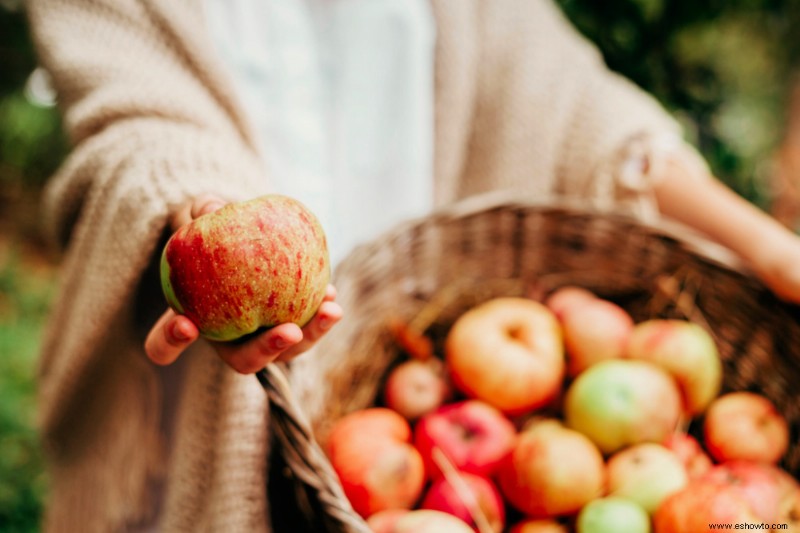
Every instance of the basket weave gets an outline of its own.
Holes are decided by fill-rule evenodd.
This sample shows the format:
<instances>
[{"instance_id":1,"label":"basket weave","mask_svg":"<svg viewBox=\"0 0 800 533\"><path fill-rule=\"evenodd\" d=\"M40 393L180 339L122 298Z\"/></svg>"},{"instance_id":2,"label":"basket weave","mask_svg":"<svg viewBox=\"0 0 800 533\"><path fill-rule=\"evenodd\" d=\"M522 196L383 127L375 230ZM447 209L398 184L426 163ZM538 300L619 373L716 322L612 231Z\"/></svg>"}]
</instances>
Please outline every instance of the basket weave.
<instances>
[{"instance_id":1,"label":"basket weave","mask_svg":"<svg viewBox=\"0 0 800 533\"><path fill-rule=\"evenodd\" d=\"M386 325L398 318L432 337L439 353L444 334L457 316L473 305L497 296L522 295L541 299L561 285L580 285L623 306L636 321L657 317L688 319L705 327L716 340L724 366L723 390L752 390L763 394L775 403L790 423L790 447L782 465L798 479L800 472L800 308L781 301L741 267L729 252L677 226L646 224L632 217L603 213L572 204L531 204L490 196L471 199L399 227L355 251L338 268L335 277L339 301L347 312L344 320L314 350L293 363L291 383L279 390L265 382L266 389L273 395L273 429L280 437L284 466L272 481L298 487L301 497L280 504L284 514L289 505L298 504L296 516L308 531L366 531L365 526L349 507L315 440L323 441L332 422L347 413L373 404L387 370L402 355ZM294 409L275 408L293 395ZM293 531L303 530L299 524L292 524Z\"/></svg>"}]
</instances>

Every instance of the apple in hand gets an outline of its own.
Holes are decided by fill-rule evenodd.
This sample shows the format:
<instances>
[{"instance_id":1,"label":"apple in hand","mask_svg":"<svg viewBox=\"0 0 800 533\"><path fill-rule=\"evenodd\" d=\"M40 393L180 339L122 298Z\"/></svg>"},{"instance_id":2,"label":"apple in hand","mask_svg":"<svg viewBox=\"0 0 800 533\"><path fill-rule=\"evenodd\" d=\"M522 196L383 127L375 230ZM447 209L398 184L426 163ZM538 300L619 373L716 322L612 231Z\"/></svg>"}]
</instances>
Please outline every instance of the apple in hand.
<instances>
[{"instance_id":1,"label":"apple in hand","mask_svg":"<svg viewBox=\"0 0 800 533\"><path fill-rule=\"evenodd\" d=\"M330 276L330 268L326 237L317 218L297 200L279 195L268 195L244 202L227 204L218 210L204 215L179 228L166 243L161 256L161 283L167 302L175 311L188 317L206 338L219 341L231 341L263 329L290 322L303 326L313 317L323 300Z\"/></svg>"},{"instance_id":2,"label":"apple in hand","mask_svg":"<svg viewBox=\"0 0 800 533\"><path fill-rule=\"evenodd\" d=\"M520 414L546 405L557 396L564 376L564 358L561 328L553 313L542 304L525 298L502 297L493 299L473 307L460 316L451 327L445 341L445 356L455 386L470 397L481 399L508 414Z\"/></svg>"},{"instance_id":3,"label":"apple in hand","mask_svg":"<svg viewBox=\"0 0 800 533\"><path fill-rule=\"evenodd\" d=\"M607 462L607 489L609 495L625 498L638 504L649 514L653 514L665 498L683 488L688 482L688 476L682 462L672 451L657 443L640 443L628 447L612 455Z\"/></svg>"},{"instance_id":4,"label":"apple in hand","mask_svg":"<svg viewBox=\"0 0 800 533\"><path fill-rule=\"evenodd\" d=\"M677 428L682 412L682 404L679 390L675 380L661 368L647 361L615 359L597 363L578 375L566 391L564 409L566 424L588 436L604 454L611 454L626 446L643 442L661 442Z\"/></svg>"},{"instance_id":5,"label":"apple in hand","mask_svg":"<svg viewBox=\"0 0 800 533\"><path fill-rule=\"evenodd\" d=\"M712 460L705 451L696 438L689 434L680 432L676 432L668 436L662 443L665 447L673 452L679 459L683 465L689 478L694 479L706 473L712 466Z\"/></svg>"},{"instance_id":6,"label":"apple in hand","mask_svg":"<svg viewBox=\"0 0 800 533\"><path fill-rule=\"evenodd\" d=\"M450 397L452 392L451 387L446 377L443 363L438 359L433 358L426 360L411 359L401 363L391 370L384 386L383 393L384 405L396 411L407 419L412 421L438 408Z\"/></svg>"},{"instance_id":7,"label":"apple in hand","mask_svg":"<svg viewBox=\"0 0 800 533\"><path fill-rule=\"evenodd\" d=\"M482 521L488 529L497 533L502 532L505 525L505 509L502 497L493 482L487 478L464 472L461 472L452 477L443 477L434 481L426 492L420 505L421 509L437 510L451 514L459 518L476 530L485 530L478 527L478 521Z\"/></svg>"},{"instance_id":8,"label":"apple in hand","mask_svg":"<svg viewBox=\"0 0 800 533\"><path fill-rule=\"evenodd\" d=\"M573 378L590 366L601 361L622 357L634 326L634 321L624 309L611 301L594 297L568 307L561 312L561 319L567 362L567 372Z\"/></svg>"},{"instance_id":9,"label":"apple in hand","mask_svg":"<svg viewBox=\"0 0 800 533\"><path fill-rule=\"evenodd\" d=\"M545 518L573 514L590 501L603 493L605 480L605 466L602 455L595 445L583 434L565 427L557 419L533 419L520 433L514 448L503 462L496 475L498 485L507 502L526 515L532 518Z\"/></svg>"},{"instance_id":10,"label":"apple in hand","mask_svg":"<svg viewBox=\"0 0 800 533\"><path fill-rule=\"evenodd\" d=\"M495 471L500 463L513 447L516 437L516 429L509 419L494 407L479 400L470 399L444 405L438 409L424 416L417 421L414 431L414 444L424 460L428 474L433 478L439 477L442 473L436 457L437 450L459 471L490 477Z\"/></svg>"},{"instance_id":11,"label":"apple in hand","mask_svg":"<svg viewBox=\"0 0 800 533\"><path fill-rule=\"evenodd\" d=\"M629 341L626 356L635 359L645 360L657 364L668 371L677 381L681 389L687 413L691 416L701 414L720 391L722 378L722 365L715 341L707 331L700 326L686 320L670 319L651 319L635 325Z\"/></svg>"},{"instance_id":12,"label":"apple in hand","mask_svg":"<svg viewBox=\"0 0 800 533\"><path fill-rule=\"evenodd\" d=\"M611 496L593 499L581 509L576 519L576 533L650 533L651 529L650 515L637 503L626 498Z\"/></svg>"},{"instance_id":13,"label":"apple in hand","mask_svg":"<svg viewBox=\"0 0 800 533\"><path fill-rule=\"evenodd\" d=\"M366 517L382 510L394 508L412 508L422 493L425 481L424 465L419 453L410 442L411 430L408 422L399 414L387 408L375 407L352 412L335 422L326 440L326 453L342 484L345 493L356 512Z\"/></svg>"},{"instance_id":14,"label":"apple in hand","mask_svg":"<svg viewBox=\"0 0 800 533\"><path fill-rule=\"evenodd\" d=\"M704 418L703 428L706 447L713 458L720 462L737 459L759 461L776 464L788 450L789 437L788 425L785 419L770 400L763 396L752 392L740 391L725 394L715 399L709 406Z\"/></svg>"}]
</instances>

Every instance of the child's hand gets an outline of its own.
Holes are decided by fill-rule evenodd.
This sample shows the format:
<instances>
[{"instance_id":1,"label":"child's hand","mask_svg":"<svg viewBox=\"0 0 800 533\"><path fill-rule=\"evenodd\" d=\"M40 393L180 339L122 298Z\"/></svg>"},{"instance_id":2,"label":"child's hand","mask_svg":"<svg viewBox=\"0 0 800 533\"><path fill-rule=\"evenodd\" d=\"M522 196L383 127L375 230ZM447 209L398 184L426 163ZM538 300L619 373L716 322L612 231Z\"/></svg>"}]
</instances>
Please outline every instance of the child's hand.
<instances>
[{"instance_id":1,"label":"child's hand","mask_svg":"<svg viewBox=\"0 0 800 533\"><path fill-rule=\"evenodd\" d=\"M278 325L242 343L211 342L222 359L236 371L244 374L256 372L271 362L278 360L286 361L308 349L332 327L342 317L342 309L335 301L335 290L333 286L328 286L325 297L317 312L310 322L303 328L291 323ZM156 364L165 365L172 363L194 342L200 337L197 327L186 317L168 309L159 319L148 334L145 343L145 350L149 358ZM173 231L203 214L215 211L224 205L223 201L214 196L206 195L197 198L187 204L174 215L171 221Z\"/></svg>"}]
</instances>

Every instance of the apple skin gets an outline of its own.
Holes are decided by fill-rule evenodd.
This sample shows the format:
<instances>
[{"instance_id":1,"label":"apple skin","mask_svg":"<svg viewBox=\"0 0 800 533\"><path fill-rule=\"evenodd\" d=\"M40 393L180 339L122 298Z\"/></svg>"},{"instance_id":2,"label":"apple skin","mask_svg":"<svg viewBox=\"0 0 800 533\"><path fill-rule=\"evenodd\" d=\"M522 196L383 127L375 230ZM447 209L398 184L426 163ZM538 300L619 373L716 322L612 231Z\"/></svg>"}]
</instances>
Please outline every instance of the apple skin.
<instances>
[{"instance_id":1,"label":"apple skin","mask_svg":"<svg viewBox=\"0 0 800 533\"><path fill-rule=\"evenodd\" d=\"M587 289L576 286L564 286L555 290L548 296L544 302L545 306L551 310L559 321L561 321L565 312L577 304L582 304L592 300L597 297L594 293Z\"/></svg>"},{"instance_id":2,"label":"apple skin","mask_svg":"<svg viewBox=\"0 0 800 533\"><path fill-rule=\"evenodd\" d=\"M570 384L565 395L564 410L566 425L587 435L600 449L604 454L611 454L626 446L643 442L661 442L676 429L682 415L682 404L679 390L675 380L660 367L645 361L622 359L614 359L595 364L582 373Z\"/></svg>"},{"instance_id":3,"label":"apple skin","mask_svg":"<svg viewBox=\"0 0 800 533\"><path fill-rule=\"evenodd\" d=\"M549 518L577 513L586 503L603 494L606 474L603 457L595 445L583 434L565 427L559 420L547 418L532 421L519 434L516 446L500 467L496 476L499 488L506 501L527 516L533 518Z\"/></svg>"},{"instance_id":4,"label":"apple skin","mask_svg":"<svg viewBox=\"0 0 800 533\"><path fill-rule=\"evenodd\" d=\"M781 511L781 500L784 495L785 481L779 469L771 465L751 461L735 460L716 465L700 479L713 483L728 486L737 492L747 504L749 508L761 521L770 522L777 522Z\"/></svg>"},{"instance_id":5,"label":"apple skin","mask_svg":"<svg viewBox=\"0 0 800 533\"><path fill-rule=\"evenodd\" d=\"M554 519L544 519L526 518L514 525L509 531L509 533L571 533L567 526Z\"/></svg>"},{"instance_id":6,"label":"apple skin","mask_svg":"<svg viewBox=\"0 0 800 533\"><path fill-rule=\"evenodd\" d=\"M625 498L636 503L651 516L665 498L687 485L689 479L685 467L677 455L662 445L655 443L640 443L626 448L612 455L607 461L607 490L609 495Z\"/></svg>"},{"instance_id":7,"label":"apple skin","mask_svg":"<svg viewBox=\"0 0 800 533\"><path fill-rule=\"evenodd\" d=\"M440 477L442 473L434 458L434 450L439 449L457 470L491 478L501 462L514 446L517 434L516 429L510 420L499 410L480 400L469 399L447 404L419 419L414 427L414 445L422 456L428 476L434 479Z\"/></svg>"},{"instance_id":8,"label":"apple skin","mask_svg":"<svg viewBox=\"0 0 800 533\"><path fill-rule=\"evenodd\" d=\"M704 441L709 454L719 462L737 459L759 461L776 464L787 451L789 443L789 432L786 419L777 410L772 402L764 396L752 392L740 391L725 394L715 399L706 410L703 425Z\"/></svg>"},{"instance_id":9,"label":"apple skin","mask_svg":"<svg viewBox=\"0 0 800 533\"><path fill-rule=\"evenodd\" d=\"M469 397L481 399L510 415L520 414L546 405L558 395L564 375L564 355L561 328L553 313L542 304L525 298L502 297L487 301L468 310L457 319L451 327L445 341L445 357L455 386Z\"/></svg>"},{"instance_id":10,"label":"apple skin","mask_svg":"<svg viewBox=\"0 0 800 533\"><path fill-rule=\"evenodd\" d=\"M711 459L695 437L689 434L676 432L668 436L662 443L665 447L673 452L680 459L686 470L688 477L692 479L702 476L711 468L713 463Z\"/></svg>"},{"instance_id":11,"label":"apple skin","mask_svg":"<svg viewBox=\"0 0 800 533\"><path fill-rule=\"evenodd\" d=\"M166 243L161 256L161 279L163 292L168 303L175 311L188 317L206 338L221 341L235 340L261 329L291 322L303 326L312 318L323 300L330 277L330 265L326 238L318 219L300 202L282 195L268 195L244 202L227 204L216 211L206 214L179 228Z\"/></svg>"},{"instance_id":12,"label":"apple skin","mask_svg":"<svg viewBox=\"0 0 800 533\"><path fill-rule=\"evenodd\" d=\"M659 533L696 533L707 530L710 523L724 524L751 523L761 522L760 518L754 513L741 493L733 486L717 481L701 478L693 480L684 488L666 498L653 516L654 532Z\"/></svg>"},{"instance_id":13,"label":"apple skin","mask_svg":"<svg viewBox=\"0 0 800 533\"><path fill-rule=\"evenodd\" d=\"M633 318L620 306L608 300L597 298L593 298L567 306L561 313L561 320L567 363L567 374L573 378L589 367L601 361L623 357L634 326Z\"/></svg>"},{"instance_id":14,"label":"apple skin","mask_svg":"<svg viewBox=\"0 0 800 533\"><path fill-rule=\"evenodd\" d=\"M410 442L411 430L408 422L399 414L387 408L375 407L353 412L341 418L334 423L325 443L325 451L340 480L345 493L357 513L366 518L379 511L392 508L409 509L417 502L424 488L425 478L424 464L419 453Z\"/></svg>"},{"instance_id":15,"label":"apple skin","mask_svg":"<svg viewBox=\"0 0 800 533\"><path fill-rule=\"evenodd\" d=\"M373 533L390 533L394 530L396 522L400 519L400 517L410 512L410 509L387 509L371 514L365 521Z\"/></svg>"},{"instance_id":16,"label":"apple skin","mask_svg":"<svg viewBox=\"0 0 800 533\"><path fill-rule=\"evenodd\" d=\"M424 361L412 359L401 363L391 370L384 386L383 395L384 405L396 411L407 419L413 421L443 405L452 396L452 388L446 378L443 363L438 359L431 359Z\"/></svg>"},{"instance_id":17,"label":"apple skin","mask_svg":"<svg viewBox=\"0 0 800 533\"><path fill-rule=\"evenodd\" d=\"M442 511L454 515L477 530L478 528L474 521L472 513L463 500L468 494L486 519L490 529L496 533L502 532L505 526L505 509L503 499L494 483L487 478L460 471L459 475L461 486L467 493L460 492L452 483L450 479L442 477L434 481L428 489L425 494L419 508Z\"/></svg>"},{"instance_id":18,"label":"apple skin","mask_svg":"<svg viewBox=\"0 0 800 533\"><path fill-rule=\"evenodd\" d=\"M720 392L722 380L722 365L716 343L709 333L700 326L689 321L676 319L652 319L636 324L631 334L626 352L626 357L653 362L665 369L676 379L681 389L687 414L691 416L700 415Z\"/></svg>"},{"instance_id":19,"label":"apple skin","mask_svg":"<svg viewBox=\"0 0 800 533\"><path fill-rule=\"evenodd\" d=\"M386 533L474 533L473 529L460 519L450 514L435 510L421 509L417 509L408 512L399 517L392 528Z\"/></svg>"},{"instance_id":20,"label":"apple skin","mask_svg":"<svg viewBox=\"0 0 800 533\"><path fill-rule=\"evenodd\" d=\"M606 496L589 502L579 512L576 522L576 533L650 533L651 529L650 515L639 505L635 502L626 498L611 496Z\"/></svg>"}]
</instances>

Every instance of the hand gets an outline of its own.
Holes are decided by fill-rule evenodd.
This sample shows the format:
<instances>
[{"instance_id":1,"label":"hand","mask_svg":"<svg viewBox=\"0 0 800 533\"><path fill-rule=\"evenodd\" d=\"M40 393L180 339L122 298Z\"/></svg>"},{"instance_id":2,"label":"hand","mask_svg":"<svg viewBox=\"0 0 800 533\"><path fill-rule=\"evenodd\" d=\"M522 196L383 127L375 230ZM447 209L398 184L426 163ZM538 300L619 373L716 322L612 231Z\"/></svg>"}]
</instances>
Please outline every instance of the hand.
<instances>
[{"instance_id":1,"label":"hand","mask_svg":"<svg viewBox=\"0 0 800 533\"><path fill-rule=\"evenodd\" d=\"M224 361L237 372L247 374L256 372L271 362L289 360L310 348L336 323L341 319L342 309L335 301L336 294L334 286L328 286L323 302L310 322L302 328L292 323L281 324L241 343L210 342ZM200 338L198 328L185 316L169 308L158 320L149 332L145 341L145 353L155 364L168 365L175 361L189 346ZM170 221L173 231L203 214L212 212L223 206L224 202L216 196L204 195L196 198L177 211Z\"/></svg>"}]
</instances>

